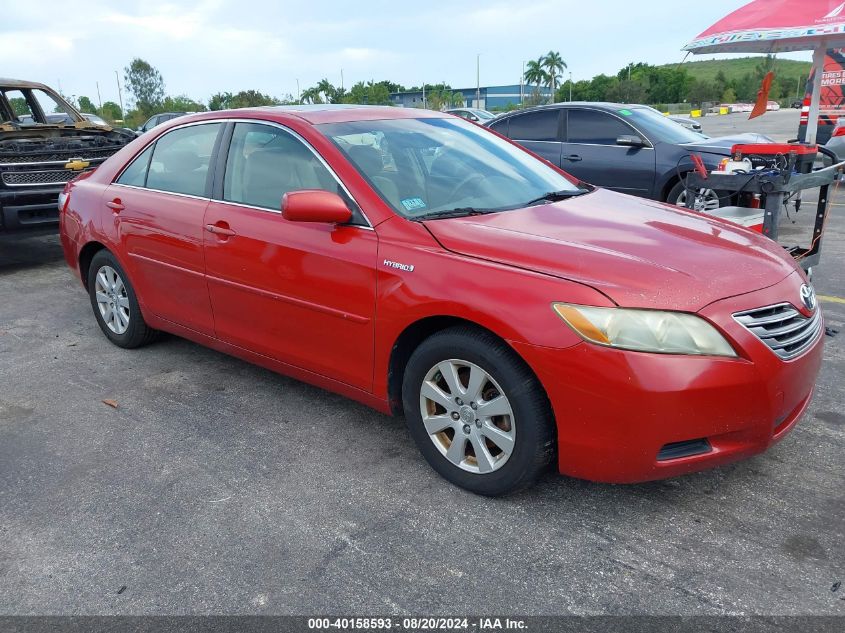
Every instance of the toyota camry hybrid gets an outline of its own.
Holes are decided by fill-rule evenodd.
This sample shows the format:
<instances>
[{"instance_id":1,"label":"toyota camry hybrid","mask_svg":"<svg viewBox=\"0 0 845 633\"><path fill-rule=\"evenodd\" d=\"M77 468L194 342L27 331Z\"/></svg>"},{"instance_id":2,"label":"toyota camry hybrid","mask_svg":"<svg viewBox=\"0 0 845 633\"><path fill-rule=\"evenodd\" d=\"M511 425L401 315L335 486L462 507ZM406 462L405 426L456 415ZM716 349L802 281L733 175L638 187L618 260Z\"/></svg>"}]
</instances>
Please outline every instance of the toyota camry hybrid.
<instances>
[{"instance_id":1,"label":"toyota camry hybrid","mask_svg":"<svg viewBox=\"0 0 845 633\"><path fill-rule=\"evenodd\" d=\"M553 462L561 473L601 482L636 482L674 476L738 460L763 451L790 432L809 404L822 355L823 319L805 274L775 242L736 225L665 204L594 188L498 135L455 117L430 111L384 107L311 106L212 112L176 118L139 137L98 167L69 183L60 198L61 236L66 259L87 289L95 318L107 339L123 348L136 348L166 331L347 396L387 413L405 415L412 436L429 465L449 481L480 494L501 495L528 485Z\"/></svg>"}]
</instances>

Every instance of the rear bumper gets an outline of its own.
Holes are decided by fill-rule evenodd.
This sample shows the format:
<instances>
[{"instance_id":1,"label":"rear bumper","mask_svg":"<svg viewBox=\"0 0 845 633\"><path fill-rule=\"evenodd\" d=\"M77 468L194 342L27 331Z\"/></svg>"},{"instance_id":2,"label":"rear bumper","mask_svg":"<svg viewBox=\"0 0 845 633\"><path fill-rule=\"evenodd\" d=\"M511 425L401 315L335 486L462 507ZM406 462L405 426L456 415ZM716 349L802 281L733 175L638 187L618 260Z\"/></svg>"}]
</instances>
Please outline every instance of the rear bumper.
<instances>
[{"instance_id":1,"label":"rear bumper","mask_svg":"<svg viewBox=\"0 0 845 633\"><path fill-rule=\"evenodd\" d=\"M14 190L0 189L0 230L11 231L41 230L58 225L58 217L57 200L64 183L59 186L48 188L26 189Z\"/></svg>"},{"instance_id":2,"label":"rear bumper","mask_svg":"<svg viewBox=\"0 0 845 633\"><path fill-rule=\"evenodd\" d=\"M584 343L568 349L559 350L514 343L514 347L533 368L546 389L555 414L558 431L558 468L564 474L596 481L619 483L631 483L675 476L733 462L762 452L784 437L799 420L809 404L822 357L824 330L805 353L790 361L782 361L766 345L732 319L731 313L797 298L796 280L791 276L773 288L713 304L700 313L718 326L741 354L740 359L665 355L621 351Z\"/></svg>"}]
</instances>

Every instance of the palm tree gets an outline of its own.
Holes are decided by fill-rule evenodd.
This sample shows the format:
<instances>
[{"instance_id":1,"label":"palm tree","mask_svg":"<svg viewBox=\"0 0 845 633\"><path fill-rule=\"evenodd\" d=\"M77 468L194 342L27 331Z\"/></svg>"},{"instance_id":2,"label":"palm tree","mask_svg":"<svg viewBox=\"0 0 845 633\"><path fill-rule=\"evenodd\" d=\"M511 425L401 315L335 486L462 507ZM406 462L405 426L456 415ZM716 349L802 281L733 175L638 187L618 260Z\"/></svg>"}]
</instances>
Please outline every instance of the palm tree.
<instances>
[{"instance_id":1,"label":"palm tree","mask_svg":"<svg viewBox=\"0 0 845 633\"><path fill-rule=\"evenodd\" d=\"M323 78L315 87L317 92L322 95L322 98L325 103L336 103L335 99L337 90L328 80L327 78Z\"/></svg>"},{"instance_id":2,"label":"palm tree","mask_svg":"<svg viewBox=\"0 0 845 633\"><path fill-rule=\"evenodd\" d=\"M524 74L525 83L530 85L532 84L543 85L547 83L547 74L544 68L544 58L541 57L536 60L531 60L527 62L527 67Z\"/></svg>"},{"instance_id":3,"label":"palm tree","mask_svg":"<svg viewBox=\"0 0 845 633\"><path fill-rule=\"evenodd\" d=\"M543 67L546 71L547 79L551 89L552 101L554 101L557 81L561 78L561 74L567 65L558 52L553 51L549 51L545 56L541 58Z\"/></svg>"},{"instance_id":4,"label":"palm tree","mask_svg":"<svg viewBox=\"0 0 845 633\"><path fill-rule=\"evenodd\" d=\"M314 86L302 91L300 99L301 103L312 104L318 104L323 103L318 87Z\"/></svg>"}]
</instances>

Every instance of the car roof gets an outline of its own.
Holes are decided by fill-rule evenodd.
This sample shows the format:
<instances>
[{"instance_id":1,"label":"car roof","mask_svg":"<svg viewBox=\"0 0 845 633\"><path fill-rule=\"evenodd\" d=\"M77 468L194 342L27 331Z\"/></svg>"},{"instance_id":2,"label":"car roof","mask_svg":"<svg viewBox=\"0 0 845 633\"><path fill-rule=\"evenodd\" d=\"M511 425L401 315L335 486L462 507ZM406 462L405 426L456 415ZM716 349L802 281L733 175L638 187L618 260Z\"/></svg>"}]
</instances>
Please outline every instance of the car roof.
<instances>
[{"instance_id":1,"label":"car roof","mask_svg":"<svg viewBox=\"0 0 845 633\"><path fill-rule=\"evenodd\" d=\"M570 102L562 102L531 107L505 113L499 116L495 119L498 121L515 115L519 115L528 112L533 112L551 109L562 109L572 107L587 107L610 112L614 112L624 109L637 109L650 107L642 104L630 104L607 102L572 101Z\"/></svg>"},{"instance_id":2,"label":"car roof","mask_svg":"<svg viewBox=\"0 0 845 633\"><path fill-rule=\"evenodd\" d=\"M36 82L6 78L0 78L0 85L4 88L34 88L52 90L44 84Z\"/></svg>"},{"instance_id":3,"label":"car roof","mask_svg":"<svg viewBox=\"0 0 845 633\"><path fill-rule=\"evenodd\" d=\"M271 106L215 111L189 115L191 120L203 120L221 118L235 118L242 116L283 122L291 118L297 118L312 124L392 119L435 118L448 118L448 114L419 108L407 108L388 106L372 106L348 104L317 104L315 105L299 105Z\"/></svg>"}]
</instances>

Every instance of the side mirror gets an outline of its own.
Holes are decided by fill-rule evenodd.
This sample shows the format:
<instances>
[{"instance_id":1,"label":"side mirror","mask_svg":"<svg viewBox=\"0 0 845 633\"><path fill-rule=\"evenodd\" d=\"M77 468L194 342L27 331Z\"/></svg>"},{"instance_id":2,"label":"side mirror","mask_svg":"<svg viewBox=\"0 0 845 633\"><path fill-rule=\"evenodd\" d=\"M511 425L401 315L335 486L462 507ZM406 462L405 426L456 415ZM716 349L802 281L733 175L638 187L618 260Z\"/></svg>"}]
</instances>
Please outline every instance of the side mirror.
<instances>
[{"instance_id":1,"label":"side mirror","mask_svg":"<svg viewBox=\"0 0 845 633\"><path fill-rule=\"evenodd\" d=\"M282 215L288 221L302 222L346 223L352 219L352 213L344 201L337 193L321 190L299 190L285 193L282 200Z\"/></svg>"},{"instance_id":2,"label":"side mirror","mask_svg":"<svg viewBox=\"0 0 845 633\"><path fill-rule=\"evenodd\" d=\"M619 135L616 140L616 144L620 146L637 147L642 147L646 144L643 139L637 135Z\"/></svg>"}]
</instances>

